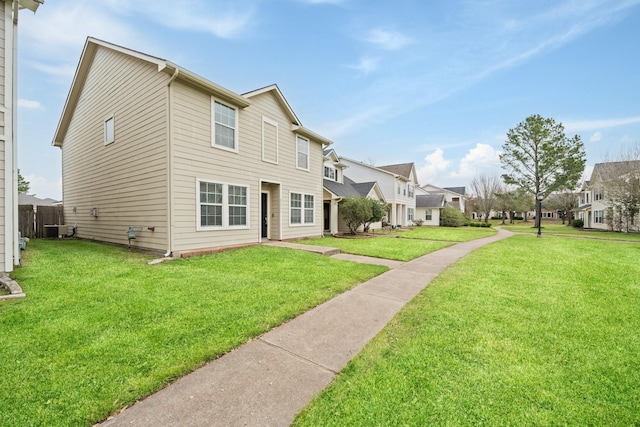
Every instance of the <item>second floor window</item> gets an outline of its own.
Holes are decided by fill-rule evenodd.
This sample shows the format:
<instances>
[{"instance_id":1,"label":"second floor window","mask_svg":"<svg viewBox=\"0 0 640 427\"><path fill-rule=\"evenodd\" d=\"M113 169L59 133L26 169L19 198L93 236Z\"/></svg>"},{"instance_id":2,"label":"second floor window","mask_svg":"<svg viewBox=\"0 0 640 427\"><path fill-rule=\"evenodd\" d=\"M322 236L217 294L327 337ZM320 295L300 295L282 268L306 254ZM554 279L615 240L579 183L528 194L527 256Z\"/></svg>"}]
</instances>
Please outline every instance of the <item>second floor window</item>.
<instances>
[{"instance_id":1,"label":"second floor window","mask_svg":"<svg viewBox=\"0 0 640 427\"><path fill-rule=\"evenodd\" d=\"M324 177L331 180L336 181L337 181L337 173L336 169L331 167L325 166L324 169Z\"/></svg>"},{"instance_id":2,"label":"second floor window","mask_svg":"<svg viewBox=\"0 0 640 427\"><path fill-rule=\"evenodd\" d=\"M594 190L594 194L593 199L594 201L603 200L604 198L604 190L601 188L599 188Z\"/></svg>"},{"instance_id":3,"label":"second floor window","mask_svg":"<svg viewBox=\"0 0 640 427\"><path fill-rule=\"evenodd\" d=\"M297 135L297 154L296 167L300 169L309 170L309 141Z\"/></svg>"},{"instance_id":4,"label":"second floor window","mask_svg":"<svg viewBox=\"0 0 640 427\"><path fill-rule=\"evenodd\" d=\"M237 151L237 110L216 100L213 101L214 117L213 142L214 146L231 150Z\"/></svg>"}]
</instances>

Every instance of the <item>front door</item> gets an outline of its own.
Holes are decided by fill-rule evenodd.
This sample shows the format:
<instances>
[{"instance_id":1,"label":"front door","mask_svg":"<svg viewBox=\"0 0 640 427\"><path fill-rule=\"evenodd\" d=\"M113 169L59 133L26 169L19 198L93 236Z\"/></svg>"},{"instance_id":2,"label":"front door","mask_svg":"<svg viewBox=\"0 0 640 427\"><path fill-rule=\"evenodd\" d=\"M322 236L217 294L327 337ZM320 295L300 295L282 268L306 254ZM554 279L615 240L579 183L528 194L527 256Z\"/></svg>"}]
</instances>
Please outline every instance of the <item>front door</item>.
<instances>
[{"instance_id":1,"label":"front door","mask_svg":"<svg viewBox=\"0 0 640 427\"><path fill-rule=\"evenodd\" d=\"M268 193L261 193L261 238L268 238Z\"/></svg>"},{"instance_id":2,"label":"front door","mask_svg":"<svg viewBox=\"0 0 640 427\"><path fill-rule=\"evenodd\" d=\"M330 218L331 204L329 203L324 203L324 230L329 232L330 228Z\"/></svg>"}]
</instances>

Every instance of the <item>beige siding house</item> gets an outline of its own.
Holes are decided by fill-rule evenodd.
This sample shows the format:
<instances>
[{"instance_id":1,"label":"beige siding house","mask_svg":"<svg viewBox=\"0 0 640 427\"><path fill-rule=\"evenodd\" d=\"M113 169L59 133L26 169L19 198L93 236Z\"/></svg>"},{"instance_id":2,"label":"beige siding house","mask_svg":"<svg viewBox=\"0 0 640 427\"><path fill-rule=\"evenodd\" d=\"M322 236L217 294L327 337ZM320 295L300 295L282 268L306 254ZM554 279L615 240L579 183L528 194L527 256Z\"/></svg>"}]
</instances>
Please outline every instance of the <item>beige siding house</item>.
<instances>
[{"instance_id":1,"label":"beige siding house","mask_svg":"<svg viewBox=\"0 0 640 427\"><path fill-rule=\"evenodd\" d=\"M14 266L19 264L20 256L18 229L17 150L16 130L17 126L16 109L17 111L16 80L17 69L15 56L17 45L17 28L19 9L26 8L34 12L43 1L33 0L0 0L0 274L11 272Z\"/></svg>"},{"instance_id":2,"label":"beige siding house","mask_svg":"<svg viewBox=\"0 0 640 427\"><path fill-rule=\"evenodd\" d=\"M241 95L228 90L168 61L89 37L86 43L53 142L62 149L63 199L67 225L77 225L77 237L148 249L176 255L230 246L322 235L322 150L332 142L303 127L277 86L273 85Z\"/></svg>"},{"instance_id":3,"label":"beige siding house","mask_svg":"<svg viewBox=\"0 0 640 427\"><path fill-rule=\"evenodd\" d=\"M411 226L415 217L416 202L415 197L415 189L419 186L414 163L408 163L380 166L376 166L344 157L340 157L342 163L349 168L345 173L349 178L356 182L368 182L373 181L377 182L389 207L389 222L395 226Z\"/></svg>"},{"instance_id":4,"label":"beige siding house","mask_svg":"<svg viewBox=\"0 0 640 427\"><path fill-rule=\"evenodd\" d=\"M346 167L332 148L324 151L323 183L324 189L324 232L334 235L340 233L345 233L350 232L349 228L343 217L341 206L344 199L352 197L358 198L365 197L386 202L379 186L376 181L364 182L355 182L344 175ZM370 224L370 229L373 230L382 228L382 221ZM363 231L363 225L358 231Z\"/></svg>"}]
</instances>

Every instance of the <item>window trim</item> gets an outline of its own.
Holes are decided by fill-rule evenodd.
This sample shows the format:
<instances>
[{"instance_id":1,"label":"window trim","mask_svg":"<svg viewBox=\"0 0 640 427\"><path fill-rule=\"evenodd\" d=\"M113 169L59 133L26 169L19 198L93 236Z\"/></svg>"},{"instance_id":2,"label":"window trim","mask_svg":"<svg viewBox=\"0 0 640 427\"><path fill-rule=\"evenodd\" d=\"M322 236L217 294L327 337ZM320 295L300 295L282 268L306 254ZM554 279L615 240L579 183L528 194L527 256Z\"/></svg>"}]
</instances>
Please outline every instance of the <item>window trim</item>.
<instances>
[{"instance_id":1,"label":"window trim","mask_svg":"<svg viewBox=\"0 0 640 427\"><path fill-rule=\"evenodd\" d=\"M408 222L413 222L415 219L415 209L411 207L408 207L407 210L407 218Z\"/></svg>"},{"instance_id":2,"label":"window trim","mask_svg":"<svg viewBox=\"0 0 640 427\"><path fill-rule=\"evenodd\" d=\"M317 195L313 194L290 190L289 193L289 227L295 227L314 226L316 217L316 196ZM301 195L300 196L301 205L300 208L294 208L300 210L300 223L294 223L292 220L292 213L294 209L292 206L293 195L295 194ZM313 207L311 210L313 213L312 217L314 222L309 223L305 222L306 215L304 214L310 209L305 207L305 200L307 196L313 197Z\"/></svg>"},{"instance_id":3,"label":"window trim","mask_svg":"<svg viewBox=\"0 0 640 427\"><path fill-rule=\"evenodd\" d=\"M433 221L433 210L431 209L425 209L425 221Z\"/></svg>"},{"instance_id":4,"label":"window trim","mask_svg":"<svg viewBox=\"0 0 640 427\"><path fill-rule=\"evenodd\" d=\"M104 119L103 130L103 134L104 136L103 141L105 146L112 144L115 140L115 119L113 114ZM109 126L111 129L111 134L109 139Z\"/></svg>"},{"instance_id":5,"label":"window trim","mask_svg":"<svg viewBox=\"0 0 640 427\"><path fill-rule=\"evenodd\" d=\"M211 96L211 143L212 147L230 152L239 153L239 109L236 107L213 96ZM234 146L233 148L222 145L216 143L216 135L215 131L217 123L215 119L215 107L216 103L220 104L230 109L234 110L235 114L234 120L236 125L232 128L234 131ZM220 125L225 127L230 128L229 126L221 122Z\"/></svg>"},{"instance_id":6,"label":"window trim","mask_svg":"<svg viewBox=\"0 0 640 427\"><path fill-rule=\"evenodd\" d=\"M227 182L215 179L196 178L196 231L236 230L239 229L250 229L251 214L250 207L250 185ZM210 226L201 224L201 208L202 204L200 201L200 185L202 182L222 185L222 225L216 225ZM229 225L229 219L230 215L229 208L232 206L243 206L241 205L231 205L229 202L229 186L242 187L246 189L246 205L244 205L246 212L246 224L242 225Z\"/></svg>"},{"instance_id":7,"label":"window trim","mask_svg":"<svg viewBox=\"0 0 640 427\"><path fill-rule=\"evenodd\" d=\"M333 167L324 165L324 168L323 173L323 177L330 180L338 182L337 175L337 169ZM329 176L327 176L327 171L333 172L333 177ZM328 174L331 175L331 174L332 173Z\"/></svg>"},{"instance_id":8,"label":"window trim","mask_svg":"<svg viewBox=\"0 0 640 427\"><path fill-rule=\"evenodd\" d=\"M307 171L311 170L310 169L310 140L299 135L296 135L296 169ZM306 153L301 154L306 154L306 167L301 167L299 163L299 156L301 153L299 147L299 141L303 141L306 142Z\"/></svg>"},{"instance_id":9,"label":"window trim","mask_svg":"<svg viewBox=\"0 0 640 427\"><path fill-rule=\"evenodd\" d=\"M262 115L262 161L273 164L279 164L279 126L278 122ZM265 123L269 125L274 126L276 131L275 161L265 158Z\"/></svg>"}]
</instances>

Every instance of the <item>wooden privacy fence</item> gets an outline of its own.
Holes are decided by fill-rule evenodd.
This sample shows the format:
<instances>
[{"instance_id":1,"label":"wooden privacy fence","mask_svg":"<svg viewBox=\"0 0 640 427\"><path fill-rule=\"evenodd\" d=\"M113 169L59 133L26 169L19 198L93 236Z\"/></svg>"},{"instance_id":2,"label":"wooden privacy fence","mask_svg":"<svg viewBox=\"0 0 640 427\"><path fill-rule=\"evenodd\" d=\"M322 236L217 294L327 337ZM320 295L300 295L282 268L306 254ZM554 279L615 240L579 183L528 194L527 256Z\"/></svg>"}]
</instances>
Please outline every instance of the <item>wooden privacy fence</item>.
<instances>
[{"instance_id":1,"label":"wooden privacy fence","mask_svg":"<svg viewBox=\"0 0 640 427\"><path fill-rule=\"evenodd\" d=\"M19 230L22 234L22 237L37 238L42 238L46 237L45 225L64 225L63 206L38 206L34 209L33 205L19 205Z\"/></svg>"}]
</instances>

